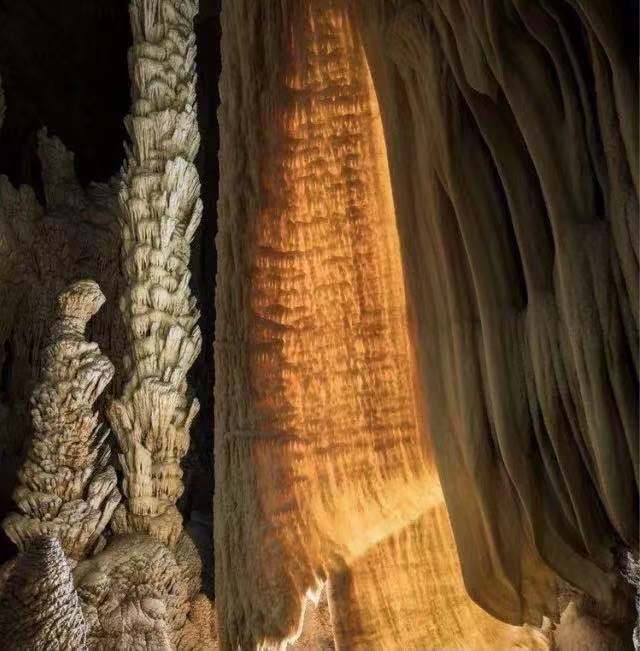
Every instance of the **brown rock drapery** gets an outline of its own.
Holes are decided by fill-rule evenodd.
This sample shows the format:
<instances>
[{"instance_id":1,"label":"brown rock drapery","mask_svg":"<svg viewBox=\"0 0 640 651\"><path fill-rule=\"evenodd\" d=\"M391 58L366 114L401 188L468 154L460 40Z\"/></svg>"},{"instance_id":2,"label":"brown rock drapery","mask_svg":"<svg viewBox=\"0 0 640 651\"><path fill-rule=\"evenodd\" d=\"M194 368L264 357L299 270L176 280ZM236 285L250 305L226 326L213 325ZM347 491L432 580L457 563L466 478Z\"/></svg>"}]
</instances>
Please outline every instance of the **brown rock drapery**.
<instances>
[{"instance_id":1,"label":"brown rock drapery","mask_svg":"<svg viewBox=\"0 0 640 651\"><path fill-rule=\"evenodd\" d=\"M216 296L215 494L216 600L223 649L278 642L296 635L307 593L328 576L422 513L441 493L417 426L399 254L381 130L363 52L341 2L278 3L224 2L219 221Z\"/></svg>"},{"instance_id":2,"label":"brown rock drapery","mask_svg":"<svg viewBox=\"0 0 640 651\"><path fill-rule=\"evenodd\" d=\"M216 332L215 461L216 596L222 648L275 643L295 636L307 594L326 578L336 640L343 648L422 648L431 646L489 648L514 642L518 632L475 610L460 584L452 539L431 458L437 463L467 592L489 613L511 624L540 623L543 614L556 614L563 580L596 599L603 611L615 614L618 585L613 548L637 543L637 175L637 107L630 98L637 85L615 32L619 15L604 15L595 2L363 1L261 3L244 0L223 3L223 51ZM453 578L440 595L424 589L436 572ZM419 604L420 621L409 627L413 604ZM379 135L376 98L382 114L384 139ZM414 380L422 399L413 403Z\"/></svg>"},{"instance_id":3,"label":"brown rock drapery","mask_svg":"<svg viewBox=\"0 0 640 651\"><path fill-rule=\"evenodd\" d=\"M354 3L383 115L410 308L414 316L414 340L438 467L469 593L492 614L514 623L539 620L541 613L555 611L554 574L609 606L615 601L613 546L638 544L638 87L632 46L623 34L624 10L596 0L557 2L440 0L429 2Z\"/></svg>"}]
</instances>

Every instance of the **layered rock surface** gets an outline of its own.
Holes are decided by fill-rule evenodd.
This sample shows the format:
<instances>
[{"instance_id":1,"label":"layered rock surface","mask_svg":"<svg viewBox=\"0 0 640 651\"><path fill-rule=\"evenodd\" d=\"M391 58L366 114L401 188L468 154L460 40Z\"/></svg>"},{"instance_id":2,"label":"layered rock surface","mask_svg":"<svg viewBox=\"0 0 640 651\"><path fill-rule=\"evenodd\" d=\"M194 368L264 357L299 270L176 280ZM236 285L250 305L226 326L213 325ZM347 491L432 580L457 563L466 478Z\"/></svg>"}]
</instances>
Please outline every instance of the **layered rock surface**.
<instances>
[{"instance_id":1,"label":"layered rock surface","mask_svg":"<svg viewBox=\"0 0 640 651\"><path fill-rule=\"evenodd\" d=\"M126 287L120 302L129 342L129 352L124 359L125 384L121 397L109 406L109 418L118 438L126 501L114 516L114 529L119 532L145 532L170 545L175 545L182 529L182 518L175 505L183 490L181 462L189 446L189 429L198 409L198 401L188 398L186 375L202 346L197 311L189 286L189 246L201 217L200 182L193 162L200 142L196 120L195 75L195 38L192 22L198 6L196 1L158 0L147 2L140 0L131 3L131 21L134 41L130 54L130 73L132 85L132 110L125 122L132 142L123 171L123 183L120 196L123 243L122 255Z\"/></svg>"},{"instance_id":2,"label":"layered rock surface","mask_svg":"<svg viewBox=\"0 0 640 651\"><path fill-rule=\"evenodd\" d=\"M599 1L477 3L453 1L360 3L355 6L383 117L410 308L415 317L414 341L435 455L468 589L481 606L507 621L540 623L542 614L557 614L557 581L565 581L596 600L605 614L622 614L620 572L613 551L638 545L638 125L637 84L622 6L605 13Z\"/></svg>"},{"instance_id":3,"label":"layered rock surface","mask_svg":"<svg viewBox=\"0 0 640 651\"><path fill-rule=\"evenodd\" d=\"M87 651L86 640L87 629L69 565L57 539L46 537L31 539L26 550L21 552L6 581L0 588L0 626L3 647L21 651Z\"/></svg>"},{"instance_id":4,"label":"layered rock surface","mask_svg":"<svg viewBox=\"0 0 640 651\"><path fill-rule=\"evenodd\" d=\"M18 473L19 483L13 495L18 511L9 515L3 522L4 530L22 551L33 541L45 537L57 538L66 554L71 558L80 559L92 551L120 500L115 469L110 463L111 449L106 440L110 430L99 420L94 404L114 375L114 366L101 352L97 344L86 341L84 332L88 321L101 307L106 299L95 282L83 280L73 284L57 298L56 315L50 330L48 343L42 352L42 369L39 383L32 393L33 432L26 457Z\"/></svg>"}]
</instances>

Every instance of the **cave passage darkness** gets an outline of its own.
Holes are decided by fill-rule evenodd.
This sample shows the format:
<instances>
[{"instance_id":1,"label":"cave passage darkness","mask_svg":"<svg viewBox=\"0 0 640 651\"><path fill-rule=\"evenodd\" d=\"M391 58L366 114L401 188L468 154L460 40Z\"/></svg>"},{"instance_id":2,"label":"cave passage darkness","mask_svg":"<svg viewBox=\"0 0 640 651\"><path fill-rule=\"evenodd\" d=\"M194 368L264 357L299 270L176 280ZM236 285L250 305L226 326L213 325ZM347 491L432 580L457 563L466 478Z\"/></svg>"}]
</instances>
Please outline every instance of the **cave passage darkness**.
<instances>
[{"instance_id":1,"label":"cave passage darkness","mask_svg":"<svg viewBox=\"0 0 640 651\"><path fill-rule=\"evenodd\" d=\"M46 126L49 136L57 136L74 155L76 172L83 187L92 182L106 182L119 171L124 159L123 144L127 138L123 120L130 106L127 53L131 44L128 0L75 0L0 0L0 70L6 105L6 115L0 134L0 175L6 175L14 186L25 184L33 187L39 200L43 203L43 187L37 149L37 131ZM214 116L219 102L218 83L220 72L220 0L201 0L199 14L196 20L199 122L201 142L197 163L202 185L203 217L192 246L192 285L201 313L200 325L205 343L212 341L214 326L214 300L216 209L218 189L218 123ZM194 509L211 512L212 474L213 347L205 345L190 374L190 382L202 407L192 434L191 448L186 463L196 470L180 502L185 514ZM15 555L15 547L0 529L0 563ZM7 350L1 371L3 379L11 376L12 351ZM4 494L0 502L0 520L11 507ZM199 463L191 463L196 455Z\"/></svg>"}]
</instances>

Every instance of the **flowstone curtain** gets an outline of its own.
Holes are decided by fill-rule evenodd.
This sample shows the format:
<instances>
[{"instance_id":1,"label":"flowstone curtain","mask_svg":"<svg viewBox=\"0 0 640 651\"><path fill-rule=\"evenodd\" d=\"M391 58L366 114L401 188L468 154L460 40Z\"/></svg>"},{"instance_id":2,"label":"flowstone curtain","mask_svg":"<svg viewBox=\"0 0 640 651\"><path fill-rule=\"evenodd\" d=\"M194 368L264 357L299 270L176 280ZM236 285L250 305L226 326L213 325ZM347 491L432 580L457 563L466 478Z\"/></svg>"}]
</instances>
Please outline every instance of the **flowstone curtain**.
<instances>
[{"instance_id":1,"label":"flowstone curtain","mask_svg":"<svg viewBox=\"0 0 640 651\"><path fill-rule=\"evenodd\" d=\"M627 31L624 6L593 0L476 2L472 0L354 3L383 116L405 273L426 412L467 589L478 603L505 622L540 622L540 616L556 610L557 577L595 598L602 612L616 614L619 584L616 550L638 545L638 119L637 44Z\"/></svg>"}]
</instances>

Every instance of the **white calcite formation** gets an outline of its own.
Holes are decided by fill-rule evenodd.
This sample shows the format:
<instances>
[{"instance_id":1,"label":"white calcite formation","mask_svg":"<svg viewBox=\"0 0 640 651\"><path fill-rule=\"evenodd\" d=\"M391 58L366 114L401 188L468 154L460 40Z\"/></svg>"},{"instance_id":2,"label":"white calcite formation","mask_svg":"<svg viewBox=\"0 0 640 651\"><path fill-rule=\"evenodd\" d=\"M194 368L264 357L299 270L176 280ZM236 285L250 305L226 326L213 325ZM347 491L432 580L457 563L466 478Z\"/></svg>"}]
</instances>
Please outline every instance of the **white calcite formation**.
<instances>
[{"instance_id":1,"label":"white calcite formation","mask_svg":"<svg viewBox=\"0 0 640 651\"><path fill-rule=\"evenodd\" d=\"M118 439L126 500L114 517L113 528L119 532L146 532L173 547L182 529L182 518L175 505L183 490L181 462L189 446L189 430L199 404L188 396L186 375L200 350L201 336L197 323L199 314L189 287L189 246L201 217L200 183L193 161L200 143L196 120L194 16L198 5L194 0L134 0L130 8L133 42L130 54L130 72L132 87L132 109L125 123L131 139L120 192L123 266L127 286L120 301L130 349L123 362L126 381L121 397L110 405L108 415Z\"/></svg>"},{"instance_id":2,"label":"white calcite formation","mask_svg":"<svg viewBox=\"0 0 640 651\"><path fill-rule=\"evenodd\" d=\"M111 449L106 440L110 430L100 420L94 404L113 377L114 367L101 352L97 344L86 341L84 331L90 318L99 310L105 299L96 282L83 280L75 283L58 296L55 317L50 329L49 340L41 355L42 369L40 379L32 394L33 432L25 459L18 473L19 482L13 496L18 509L4 520L3 526L7 534L21 549L25 549L31 541L46 536L57 538L68 557L79 559L91 552L108 523L120 499L115 469L110 463Z\"/></svg>"}]
</instances>

